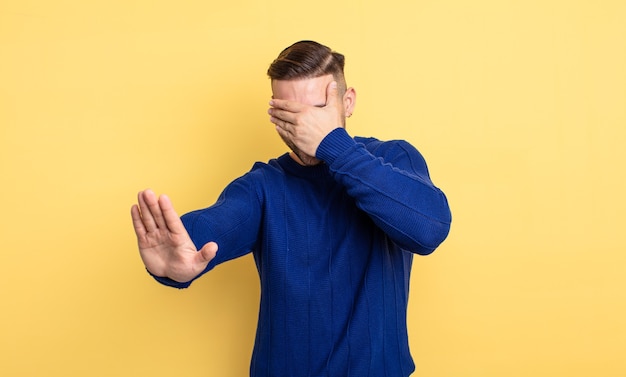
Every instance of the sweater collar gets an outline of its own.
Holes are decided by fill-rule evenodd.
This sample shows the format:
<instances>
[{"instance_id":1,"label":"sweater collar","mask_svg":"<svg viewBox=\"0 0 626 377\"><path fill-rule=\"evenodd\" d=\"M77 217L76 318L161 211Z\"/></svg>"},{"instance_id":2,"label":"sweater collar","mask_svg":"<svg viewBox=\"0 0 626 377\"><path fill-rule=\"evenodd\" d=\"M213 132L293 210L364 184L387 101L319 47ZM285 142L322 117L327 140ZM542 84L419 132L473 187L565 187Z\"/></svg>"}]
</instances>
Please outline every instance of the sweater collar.
<instances>
[{"instance_id":1,"label":"sweater collar","mask_svg":"<svg viewBox=\"0 0 626 377\"><path fill-rule=\"evenodd\" d=\"M288 155L290 154L288 152L277 158L277 160L280 166L289 174L305 178L313 178L326 177L329 175L328 170L328 166L323 162L313 166L305 166L301 165Z\"/></svg>"}]
</instances>

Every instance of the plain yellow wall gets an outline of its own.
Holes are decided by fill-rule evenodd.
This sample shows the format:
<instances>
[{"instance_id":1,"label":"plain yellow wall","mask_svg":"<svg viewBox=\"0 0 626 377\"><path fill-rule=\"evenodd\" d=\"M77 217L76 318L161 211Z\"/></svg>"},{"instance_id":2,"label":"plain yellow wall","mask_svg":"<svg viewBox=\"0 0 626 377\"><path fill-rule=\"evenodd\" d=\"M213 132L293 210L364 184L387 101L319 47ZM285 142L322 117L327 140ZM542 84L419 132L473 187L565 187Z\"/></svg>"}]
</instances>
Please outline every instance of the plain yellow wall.
<instances>
[{"instance_id":1,"label":"plain yellow wall","mask_svg":"<svg viewBox=\"0 0 626 377\"><path fill-rule=\"evenodd\" d=\"M3 0L0 4L0 305L0 375L12 376L246 376L255 329L259 290L251 256L220 266L184 292L159 286L145 273L137 253L128 210L138 190L148 187L169 194L180 213L211 204L226 184L249 169L256 160L265 161L286 151L266 116L270 92L265 68L283 47L300 39L315 39L347 54L347 79L358 91L357 109L347 126L353 135L408 139L425 154L434 181L448 194L455 219L450 237L433 256L415 259L410 304L410 339L418 376L626 376L626 220L626 1L611 1L460 1L318 1L311 3L276 1Z\"/></svg>"}]
</instances>

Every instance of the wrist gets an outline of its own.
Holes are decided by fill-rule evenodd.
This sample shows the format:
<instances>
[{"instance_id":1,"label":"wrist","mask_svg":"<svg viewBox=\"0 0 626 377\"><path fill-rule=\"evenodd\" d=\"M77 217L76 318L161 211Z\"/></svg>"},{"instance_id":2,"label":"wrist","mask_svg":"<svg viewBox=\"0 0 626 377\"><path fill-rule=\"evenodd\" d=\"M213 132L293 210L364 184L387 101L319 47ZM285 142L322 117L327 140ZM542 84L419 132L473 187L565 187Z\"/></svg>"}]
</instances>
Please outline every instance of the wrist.
<instances>
[{"instance_id":1,"label":"wrist","mask_svg":"<svg viewBox=\"0 0 626 377\"><path fill-rule=\"evenodd\" d=\"M354 146L356 143L352 137L347 132L345 128L340 127L331 131L320 143L317 148L315 157L326 162L327 164L331 164L338 156L348 149Z\"/></svg>"}]
</instances>

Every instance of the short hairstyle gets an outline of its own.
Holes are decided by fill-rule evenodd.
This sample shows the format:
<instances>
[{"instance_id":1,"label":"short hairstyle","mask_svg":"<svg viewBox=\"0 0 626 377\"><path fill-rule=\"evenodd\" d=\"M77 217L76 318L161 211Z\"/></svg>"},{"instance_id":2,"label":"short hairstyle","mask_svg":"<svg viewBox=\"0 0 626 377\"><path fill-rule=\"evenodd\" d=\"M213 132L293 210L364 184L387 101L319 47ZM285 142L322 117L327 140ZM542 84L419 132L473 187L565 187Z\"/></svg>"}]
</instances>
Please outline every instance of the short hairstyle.
<instances>
[{"instance_id":1,"label":"short hairstyle","mask_svg":"<svg viewBox=\"0 0 626 377\"><path fill-rule=\"evenodd\" d=\"M330 74L337 80L344 82L344 69L345 59L343 55L317 42L304 40L297 42L283 50L275 60L271 64L267 72L268 76L273 80L292 80L314 78Z\"/></svg>"}]
</instances>

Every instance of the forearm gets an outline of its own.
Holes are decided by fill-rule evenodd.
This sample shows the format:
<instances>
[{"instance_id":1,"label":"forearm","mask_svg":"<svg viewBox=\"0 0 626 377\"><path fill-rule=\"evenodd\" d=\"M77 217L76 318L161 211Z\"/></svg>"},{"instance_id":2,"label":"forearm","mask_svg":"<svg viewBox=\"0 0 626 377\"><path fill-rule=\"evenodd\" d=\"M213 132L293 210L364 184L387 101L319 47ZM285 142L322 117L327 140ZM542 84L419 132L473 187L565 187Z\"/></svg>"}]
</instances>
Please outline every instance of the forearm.
<instances>
[{"instance_id":1,"label":"forearm","mask_svg":"<svg viewBox=\"0 0 626 377\"><path fill-rule=\"evenodd\" d=\"M157 281L165 285L177 288L187 288L195 280L219 264L246 254L250 251L256 241L260 220L260 202L252 185L243 177L227 186L216 203L207 208L197 210L187 213L181 217L182 222L197 250L201 250L207 243L216 242L218 251L203 270L190 280L185 282L179 282L167 277L162 277L151 274Z\"/></svg>"},{"instance_id":2,"label":"forearm","mask_svg":"<svg viewBox=\"0 0 626 377\"><path fill-rule=\"evenodd\" d=\"M183 222L197 248L209 242L216 242L219 248L215 257L209 264L205 272L219 264L246 254L250 251L257 239L261 218L261 202L249 173L243 177L237 179L226 187L215 204L207 208L194 211L182 216Z\"/></svg>"},{"instance_id":3,"label":"forearm","mask_svg":"<svg viewBox=\"0 0 626 377\"><path fill-rule=\"evenodd\" d=\"M430 180L426 166L421 156L414 148L405 148L400 144L394 144L393 148L377 156L369 152L363 144L356 143L343 129L336 129L324 139L317 151L317 157L325 161L328 165L335 179L345 187L349 195L355 199L358 207L368 214L373 221L393 240L405 249L421 254L427 254L433 251L446 237L449 231L451 216L446 197Z\"/></svg>"}]
</instances>

